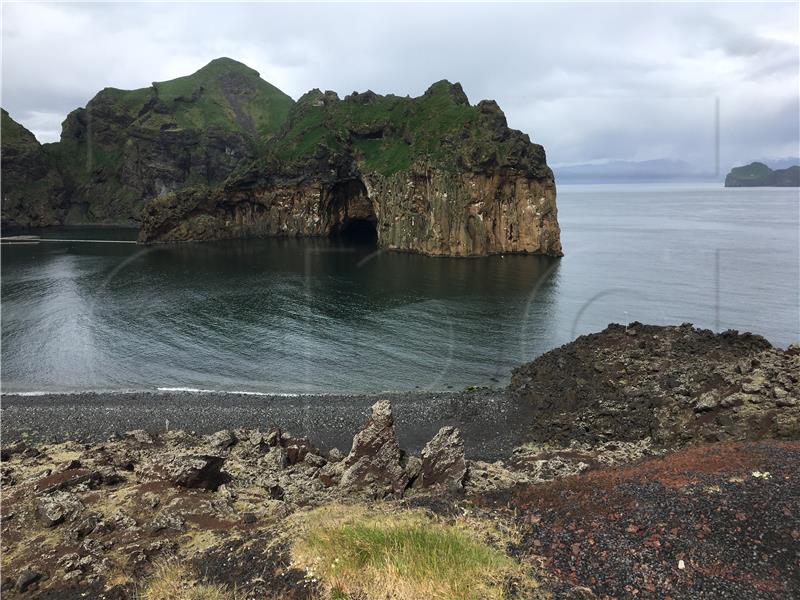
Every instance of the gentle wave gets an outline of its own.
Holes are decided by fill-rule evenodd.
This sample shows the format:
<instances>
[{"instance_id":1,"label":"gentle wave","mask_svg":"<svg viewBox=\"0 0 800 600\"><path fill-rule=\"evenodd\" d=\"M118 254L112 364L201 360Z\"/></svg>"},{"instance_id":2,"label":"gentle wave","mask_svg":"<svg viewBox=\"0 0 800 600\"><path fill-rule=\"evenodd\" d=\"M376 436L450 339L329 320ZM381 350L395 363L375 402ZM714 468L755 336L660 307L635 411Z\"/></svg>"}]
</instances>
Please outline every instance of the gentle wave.
<instances>
[{"instance_id":1,"label":"gentle wave","mask_svg":"<svg viewBox=\"0 0 800 600\"><path fill-rule=\"evenodd\" d=\"M405 390L383 390L379 391L346 393L338 392L304 392L300 393L278 392L261 392L242 390L228 390L206 389L187 387L157 387L149 389L85 390L19 391L3 391L0 395L5 396L13 396L32 397L52 395L56 396L94 394L109 394L116 395L159 392L172 393L236 395L271 397L324 397L337 396L341 397L362 396L377 396L381 395L425 393L432 394L456 394L459 390L447 389Z\"/></svg>"},{"instance_id":2,"label":"gentle wave","mask_svg":"<svg viewBox=\"0 0 800 600\"><path fill-rule=\"evenodd\" d=\"M156 390L163 392L177 392L200 393L233 394L245 395L262 396L293 397L297 397L303 395L314 396L323 394L280 393L260 392L251 391L229 390L203 389L187 387L157 387Z\"/></svg>"}]
</instances>

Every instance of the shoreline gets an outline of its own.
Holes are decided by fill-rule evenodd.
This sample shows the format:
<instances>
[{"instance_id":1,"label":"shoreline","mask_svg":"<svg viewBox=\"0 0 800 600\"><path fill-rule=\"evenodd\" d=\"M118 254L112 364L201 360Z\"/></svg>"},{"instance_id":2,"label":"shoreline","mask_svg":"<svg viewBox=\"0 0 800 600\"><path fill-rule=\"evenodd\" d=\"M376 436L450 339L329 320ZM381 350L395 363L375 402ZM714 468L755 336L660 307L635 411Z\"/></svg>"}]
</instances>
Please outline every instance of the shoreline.
<instances>
[{"instance_id":1,"label":"shoreline","mask_svg":"<svg viewBox=\"0 0 800 600\"><path fill-rule=\"evenodd\" d=\"M418 452L443 425L455 425L465 433L467 455L472 458L490 461L507 456L508 449L518 444L523 434L522 427L529 419L525 406L510 399L504 389L481 389L469 391L423 392L403 392L345 395L329 394L286 396L273 394L259 395L248 393L172 391L47 393L35 395L3 394L1 431L4 443L23 439L33 442L57 442L69 440L85 443L102 442L112 435L140 428L153 433L176 429L208 434L224 429L280 427L297 435L311 437L325 450L336 447L345 451L362 424L370 406L380 399L389 399L395 408L398 434L409 451Z\"/></svg>"},{"instance_id":2,"label":"shoreline","mask_svg":"<svg viewBox=\"0 0 800 600\"><path fill-rule=\"evenodd\" d=\"M0 593L11 598L104 598L108 600L176 597L148 592L170 565L184 565L172 579L179 590L210 586L224 600L242 596L304 600L325 597L336 582L335 559L304 561L307 540L335 535L335 558L360 550L349 534L351 523L368 524L379 532L415 531L421 523L441 541L470 530L483 552L491 552L511 568L506 598L529 599L624 597L633 589L676 598L778 598L798 595L798 566L789 553L800 537L796 500L800 483L800 347L774 348L763 337L730 331L720 334L686 325L657 327L632 322L579 338L515 369L508 388L364 395L273 396L167 391L153 392L4 395L2 405L2 533L5 546Z\"/></svg>"}]
</instances>

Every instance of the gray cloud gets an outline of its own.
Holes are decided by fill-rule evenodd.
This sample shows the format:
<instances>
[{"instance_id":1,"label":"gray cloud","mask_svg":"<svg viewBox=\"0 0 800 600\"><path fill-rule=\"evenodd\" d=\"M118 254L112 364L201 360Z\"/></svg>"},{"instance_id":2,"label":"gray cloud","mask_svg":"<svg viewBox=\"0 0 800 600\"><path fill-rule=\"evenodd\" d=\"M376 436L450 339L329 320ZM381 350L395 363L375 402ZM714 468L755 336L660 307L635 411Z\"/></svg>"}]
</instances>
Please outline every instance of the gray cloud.
<instances>
[{"instance_id":1,"label":"gray cloud","mask_svg":"<svg viewBox=\"0 0 800 600\"><path fill-rule=\"evenodd\" d=\"M461 81L470 99L495 98L505 110L511 125L527 132L546 147L552 164L569 164L601 159L678 158L710 165L713 158L713 105L718 96L722 107L722 164L799 153L798 88L798 5L760 4L462 4L237 4L4 4L3 14L2 104L43 141L55 141L66 113L84 104L103 87L135 88L192 72L222 54L243 61L295 98L314 86L343 93L370 88L377 92L418 95L439 78Z\"/></svg>"}]
</instances>

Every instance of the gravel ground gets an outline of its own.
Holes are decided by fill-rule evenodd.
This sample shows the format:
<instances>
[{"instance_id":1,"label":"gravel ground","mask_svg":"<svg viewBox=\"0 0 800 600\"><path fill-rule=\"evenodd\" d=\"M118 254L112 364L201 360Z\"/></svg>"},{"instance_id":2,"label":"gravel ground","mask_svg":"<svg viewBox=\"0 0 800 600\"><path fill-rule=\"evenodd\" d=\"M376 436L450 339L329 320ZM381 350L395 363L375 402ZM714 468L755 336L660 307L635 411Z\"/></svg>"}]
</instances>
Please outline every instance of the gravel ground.
<instances>
[{"instance_id":1,"label":"gravel ground","mask_svg":"<svg viewBox=\"0 0 800 600\"><path fill-rule=\"evenodd\" d=\"M496 511L509 510L524 535L517 552L541 556L546 569L559 578L591 589L597 598L666 598L691 600L727 598L776 599L800 597L800 443L766 441L752 444L722 444L697 447L627 467L596 471L575 477L476 499Z\"/></svg>"},{"instance_id":2,"label":"gravel ground","mask_svg":"<svg viewBox=\"0 0 800 600\"><path fill-rule=\"evenodd\" d=\"M520 425L530 421L524 407L507 399L503 390L484 390L463 392L385 394L377 396L261 396L219 393L160 392L49 394L37 396L2 395L2 440L7 443L23 437L32 442L98 442L106 440L111 434L137 429L162 432L169 421L169 429L181 429L203 433L242 427L267 429L274 424L299 436L308 436L324 450L334 447L349 450L354 435L365 421L369 408L379 397L392 400L400 444L409 452L418 453L443 425L453 425L462 429L468 457L485 460L506 459L521 437Z\"/></svg>"}]
</instances>

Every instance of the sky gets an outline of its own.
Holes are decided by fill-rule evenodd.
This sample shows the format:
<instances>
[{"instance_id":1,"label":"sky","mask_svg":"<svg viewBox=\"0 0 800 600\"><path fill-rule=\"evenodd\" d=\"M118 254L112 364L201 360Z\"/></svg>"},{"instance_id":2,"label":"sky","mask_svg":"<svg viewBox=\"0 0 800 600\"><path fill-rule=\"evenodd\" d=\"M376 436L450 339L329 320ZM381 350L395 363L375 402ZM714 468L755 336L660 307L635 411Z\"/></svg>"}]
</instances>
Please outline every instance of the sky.
<instances>
[{"instance_id":1,"label":"sky","mask_svg":"<svg viewBox=\"0 0 800 600\"><path fill-rule=\"evenodd\" d=\"M798 3L681 3L408 4L150 3L144 4L2 3L2 105L43 143L58 140L63 119L104 87L131 89L192 73L217 56L227 56L245 63L295 99L314 87L347 94L355 90L418 96L435 80L460 81L472 104L489 97L498 101L512 127L523 130L545 147L551 166L610 160L684 159L703 171L715 169L715 104L719 98L721 165L728 166L753 160L800 156L800 18Z\"/></svg>"}]
</instances>

